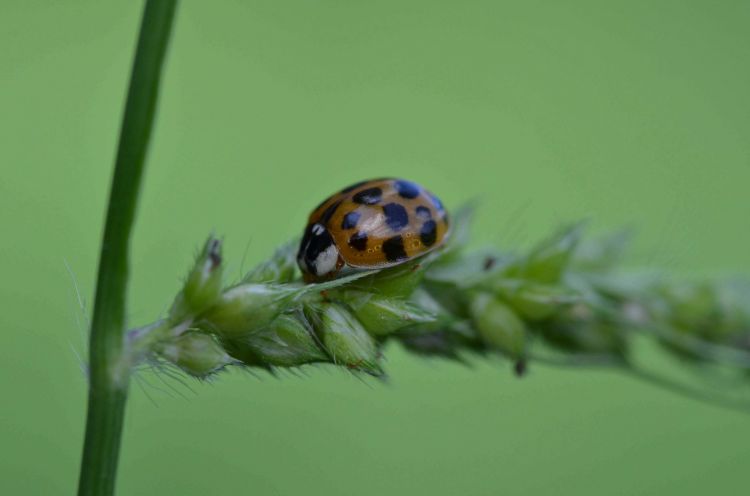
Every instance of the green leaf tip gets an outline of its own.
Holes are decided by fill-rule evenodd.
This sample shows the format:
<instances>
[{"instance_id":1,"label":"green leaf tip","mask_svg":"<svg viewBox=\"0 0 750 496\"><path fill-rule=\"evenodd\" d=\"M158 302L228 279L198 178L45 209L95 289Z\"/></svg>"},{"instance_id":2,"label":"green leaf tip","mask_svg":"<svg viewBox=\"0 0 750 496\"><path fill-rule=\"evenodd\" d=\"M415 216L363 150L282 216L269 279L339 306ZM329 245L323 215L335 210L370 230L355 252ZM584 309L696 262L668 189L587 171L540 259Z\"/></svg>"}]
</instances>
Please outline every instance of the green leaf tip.
<instances>
[{"instance_id":1,"label":"green leaf tip","mask_svg":"<svg viewBox=\"0 0 750 496\"><path fill-rule=\"evenodd\" d=\"M267 326L262 328L256 332L235 340L230 345L231 349L240 357L251 355L256 359L271 366L288 367L326 361L327 357L319 345L312 329L303 316L292 314L282 314L277 317Z\"/></svg>"},{"instance_id":2,"label":"green leaf tip","mask_svg":"<svg viewBox=\"0 0 750 496\"><path fill-rule=\"evenodd\" d=\"M526 334L526 325L510 306L504 303L494 296L481 291L472 296L470 304L472 320L482 339L492 347L515 359L520 359L524 357L527 339Z\"/></svg>"},{"instance_id":3,"label":"green leaf tip","mask_svg":"<svg viewBox=\"0 0 750 496\"><path fill-rule=\"evenodd\" d=\"M521 276L541 283L553 284L558 282L567 268L570 260L582 236L585 224L581 222L566 227L560 230L554 235L536 246L524 261L520 269Z\"/></svg>"},{"instance_id":4,"label":"green leaf tip","mask_svg":"<svg viewBox=\"0 0 750 496\"><path fill-rule=\"evenodd\" d=\"M429 323L437 321L435 315L416 306L410 302L395 298L390 298L377 294L354 290L346 293L346 301L359 322L375 336L383 337L410 326Z\"/></svg>"},{"instance_id":5,"label":"green leaf tip","mask_svg":"<svg viewBox=\"0 0 750 496\"><path fill-rule=\"evenodd\" d=\"M222 369L226 366L236 362L226 352L216 339L209 335L194 331L189 331L167 342L161 342L157 350L160 356L178 367L190 375L200 378L204 378Z\"/></svg>"},{"instance_id":6,"label":"green leaf tip","mask_svg":"<svg viewBox=\"0 0 750 496\"><path fill-rule=\"evenodd\" d=\"M350 369L363 371L379 377L383 372L378 363L378 351L376 341L350 311L340 304L324 302L320 304L307 306L305 310L324 346L334 364L343 365Z\"/></svg>"},{"instance_id":7,"label":"green leaf tip","mask_svg":"<svg viewBox=\"0 0 750 496\"><path fill-rule=\"evenodd\" d=\"M205 243L186 279L182 289L173 302L170 312L170 319L174 322L179 322L189 316L199 314L215 304L220 297L222 289L222 265L221 244L220 240L210 236Z\"/></svg>"}]
</instances>

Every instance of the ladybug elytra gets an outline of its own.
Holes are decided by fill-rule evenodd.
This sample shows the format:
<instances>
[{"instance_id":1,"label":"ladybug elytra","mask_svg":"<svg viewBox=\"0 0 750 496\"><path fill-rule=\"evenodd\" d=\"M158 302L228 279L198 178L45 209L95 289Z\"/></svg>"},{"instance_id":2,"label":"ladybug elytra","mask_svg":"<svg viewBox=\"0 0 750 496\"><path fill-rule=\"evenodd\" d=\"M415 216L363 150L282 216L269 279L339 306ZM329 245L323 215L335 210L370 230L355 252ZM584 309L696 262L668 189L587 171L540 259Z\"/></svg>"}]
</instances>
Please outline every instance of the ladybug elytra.
<instances>
[{"instance_id":1,"label":"ladybug elytra","mask_svg":"<svg viewBox=\"0 0 750 496\"><path fill-rule=\"evenodd\" d=\"M448 215L439 199L417 184L405 180L388 178L363 181L347 187L323 201L311 214L298 251L297 261L306 281L310 282L335 278L343 268L362 269L382 268L400 264L425 254L442 245L448 232Z\"/></svg>"}]
</instances>

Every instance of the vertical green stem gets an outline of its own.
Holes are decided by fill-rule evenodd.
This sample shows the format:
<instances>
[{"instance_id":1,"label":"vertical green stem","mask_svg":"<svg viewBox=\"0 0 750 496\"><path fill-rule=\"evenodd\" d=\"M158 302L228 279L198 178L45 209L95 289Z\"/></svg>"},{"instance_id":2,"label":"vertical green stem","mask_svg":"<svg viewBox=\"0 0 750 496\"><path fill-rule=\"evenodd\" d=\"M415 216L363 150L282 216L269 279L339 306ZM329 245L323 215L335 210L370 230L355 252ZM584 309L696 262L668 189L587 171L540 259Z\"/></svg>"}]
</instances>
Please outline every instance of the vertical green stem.
<instances>
[{"instance_id":1,"label":"vertical green stem","mask_svg":"<svg viewBox=\"0 0 750 496\"><path fill-rule=\"evenodd\" d=\"M114 488L129 376L129 365L124 346L125 318L125 301L127 285L129 240L134 219L146 154L153 123L161 72L176 7L176 0L148 0L145 5L121 129L101 249L90 340L88 407L85 438L79 484L79 495L112 495Z\"/></svg>"}]
</instances>

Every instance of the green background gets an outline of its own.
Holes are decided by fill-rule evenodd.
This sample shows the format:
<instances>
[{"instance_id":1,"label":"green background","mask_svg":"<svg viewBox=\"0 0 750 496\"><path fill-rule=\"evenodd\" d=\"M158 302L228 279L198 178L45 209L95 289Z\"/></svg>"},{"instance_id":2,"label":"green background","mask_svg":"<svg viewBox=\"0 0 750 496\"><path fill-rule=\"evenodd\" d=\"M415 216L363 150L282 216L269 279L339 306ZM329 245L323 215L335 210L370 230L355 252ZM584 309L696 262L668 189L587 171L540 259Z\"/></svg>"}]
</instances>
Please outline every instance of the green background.
<instances>
[{"instance_id":1,"label":"green background","mask_svg":"<svg viewBox=\"0 0 750 496\"><path fill-rule=\"evenodd\" d=\"M482 201L475 232L476 242L525 247L566 220L591 217L595 231L630 224L639 233L628 264L663 268L675 275L750 276L748 185L750 181L750 4L746 1L483 1L319 1L184 2L178 14L132 247L129 321L135 327L163 314L198 246L211 230L224 237L231 276L263 258L276 246L301 232L307 212L328 193L364 177L394 175L420 181L453 207L473 197ZM393 344L386 349L388 385L320 366L275 378L232 371L211 384L163 382L147 374L134 384L127 412L118 494L378 495L383 494L480 495L513 494L737 494L746 489L750 441L750 416L678 396L614 372L533 367L527 379L515 380L506 361L477 361L474 367L416 359ZM0 14L0 494L73 494L84 426L85 382L76 353L84 353L85 318L90 312L104 208L141 4L137 2L2 1ZM676 363L646 349L642 356L651 366L670 371ZM87 306L83 312L76 302L76 286Z\"/></svg>"}]
</instances>

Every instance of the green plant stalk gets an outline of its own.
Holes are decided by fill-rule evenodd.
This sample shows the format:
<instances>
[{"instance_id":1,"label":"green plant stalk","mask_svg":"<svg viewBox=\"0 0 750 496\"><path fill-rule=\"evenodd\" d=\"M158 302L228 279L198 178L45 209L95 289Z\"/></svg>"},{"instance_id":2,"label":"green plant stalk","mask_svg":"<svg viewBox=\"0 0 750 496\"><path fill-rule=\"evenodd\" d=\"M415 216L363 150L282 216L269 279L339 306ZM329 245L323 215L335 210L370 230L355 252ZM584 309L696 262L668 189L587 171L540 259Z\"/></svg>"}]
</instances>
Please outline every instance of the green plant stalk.
<instances>
[{"instance_id":1,"label":"green plant stalk","mask_svg":"<svg viewBox=\"0 0 750 496\"><path fill-rule=\"evenodd\" d=\"M109 495L114 493L114 489L130 369L127 350L124 345L125 321L125 302L127 286L129 242L134 219L146 154L154 120L160 77L176 8L176 0L148 0L144 8L120 135L101 249L89 347L89 388L86 430L79 482L78 495Z\"/></svg>"},{"instance_id":2,"label":"green plant stalk","mask_svg":"<svg viewBox=\"0 0 750 496\"><path fill-rule=\"evenodd\" d=\"M273 374L276 369L326 363L355 372L385 378L382 352L387 341L397 341L408 351L423 357L439 357L464 363L472 356L503 355L512 361L516 375L524 375L533 362L564 366L609 367L670 391L744 411L750 411L749 401L702 385L683 384L642 368L634 341L637 334L654 341L689 365L746 378L750 375L750 281L679 281L621 270L619 266L628 238L621 233L585 240L582 225L574 224L560 230L525 253L500 251L489 247L479 251L466 250L472 209L463 208L453 215L456 231L442 248L424 257L391 268L357 272L317 284L303 284L296 269L296 243L288 243L230 287L222 284L223 260L220 240L209 236L165 317L127 334L131 365L142 362L158 370L174 367L198 379L211 379L230 366L261 368Z\"/></svg>"}]
</instances>

